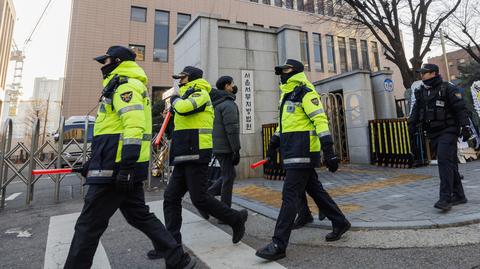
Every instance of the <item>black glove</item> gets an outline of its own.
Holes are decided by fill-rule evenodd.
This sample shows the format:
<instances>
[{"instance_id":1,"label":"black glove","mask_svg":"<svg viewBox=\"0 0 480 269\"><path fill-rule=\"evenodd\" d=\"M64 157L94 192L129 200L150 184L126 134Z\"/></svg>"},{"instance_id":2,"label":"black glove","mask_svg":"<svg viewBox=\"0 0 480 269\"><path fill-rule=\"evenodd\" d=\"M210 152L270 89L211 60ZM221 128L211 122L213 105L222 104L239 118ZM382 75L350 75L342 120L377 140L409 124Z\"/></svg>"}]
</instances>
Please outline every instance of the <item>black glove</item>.
<instances>
[{"instance_id":1,"label":"black glove","mask_svg":"<svg viewBox=\"0 0 480 269\"><path fill-rule=\"evenodd\" d=\"M85 164L81 166L75 167L72 168L72 172L77 173L78 173L84 177L85 178L86 178L88 174L88 170L90 161L89 159Z\"/></svg>"},{"instance_id":2,"label":"black glove","mask_svg":"<svg viewBox=\"0 0 480 269\"><path fill-rule=\"evenodd\" d=\"M277 150L280 146L280 137L277 135L273 135L270 140L270 141L266 154L267 160L270 165L272 165L277 155Z\"/></svg>"},{"instance_id":3,"label":"black glove","mask_svg":"<svg viewBox=\"0 0 480 269\"><path fill-rule=\"evenodd\" d=\"M125 193L132 192L134 188L134 184L133 180L134 178L134 174L133 170L120 170L118 174L117 175L115 184L117 191Z\"/></svg>"},{"instance_id":4,"label":"black glove","mask_svg":"<svg viewBox=\"0 0 480 269\"><path fill-rule=\"evenodd\" d=\"M339 166L339 161L337 157L334 152L333 148L333 144L330 144L323 149L324 157L324 163L328 169L329 171L333 173L337 171Z\"/></svg>"},{"instance_id":5,"label":"black glove","mask_svg":"<svg viewBox=\"0 0 480 269\"><path fill-rule=\"evenodd\" d=\"M472 136L472 132L470 128L470 126L466 125L461 128L461 135L463 139L462 140L463 142L467 142Z\"/></svg>"},{"instance_id":6,"label":"black glove","mask_svg":"<svg viewBox=\"0 0 480 269\"><path fill-rule=\"evenodd\" d=\"M233 153L233 155L232 162L234 166L237 166L239 164L240 160L240 155L239 151L237 151Z\"/></svg>"}]
</instances>

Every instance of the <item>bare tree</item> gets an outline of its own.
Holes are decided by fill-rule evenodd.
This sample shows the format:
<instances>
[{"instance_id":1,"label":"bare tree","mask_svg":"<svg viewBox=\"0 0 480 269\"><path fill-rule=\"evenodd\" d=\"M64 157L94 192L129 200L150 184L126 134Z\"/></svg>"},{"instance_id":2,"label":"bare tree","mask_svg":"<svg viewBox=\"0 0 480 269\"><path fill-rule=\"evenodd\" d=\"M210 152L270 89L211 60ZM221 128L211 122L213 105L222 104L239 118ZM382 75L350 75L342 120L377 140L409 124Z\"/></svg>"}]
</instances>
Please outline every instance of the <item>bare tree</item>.
<instances>
[{"instance_id":1,"label":"bare tree","mask_svg":"<svg viewBox=\"0 0 480 269\"><path fill-rule=\"evenodd\" d=\"M479 9L480 1L478 0L463 0L461 5L455 13L450 16L446 22L445 27L446 37L450 43L465 50L477 63L480 63L480 7Z\"/></svg>"},{"instance_id":2,"label":"bare tree","mask_svg":"<svg viewBox=\"0 0 480 269\"><path fill-rule=\"evenodd\" d=\"M462 0L352 0L345 0L341 1L335 1L336 9L336 16L341 19L333 19L338 23L357 23L370 31L373 36L381 43L384 48L384 56L399 67L405 88L409 88L411 84L415 81L417 76L415 70L421 67L423 60L430 49L442 24L448 18L456 11ZM412 53L413 57L407 59L403 37L405 31L411 34L413 40ZM348 5L339 9L338 5Z\"/></svg>"}]
</instances>

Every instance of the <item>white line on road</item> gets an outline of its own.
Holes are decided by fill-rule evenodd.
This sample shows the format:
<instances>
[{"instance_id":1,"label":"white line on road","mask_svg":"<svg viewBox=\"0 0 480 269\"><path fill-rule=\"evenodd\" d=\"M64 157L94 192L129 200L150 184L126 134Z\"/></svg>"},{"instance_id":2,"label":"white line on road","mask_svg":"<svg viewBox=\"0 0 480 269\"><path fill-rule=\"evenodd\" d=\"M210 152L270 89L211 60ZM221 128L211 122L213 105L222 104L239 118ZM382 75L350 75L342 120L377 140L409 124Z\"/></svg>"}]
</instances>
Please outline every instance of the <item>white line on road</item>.
<instances>
[{"instance_id":1,"label":"white line on road","mask_svg":"<svg viewBox=\"0 0 480 269\"><path fill-rule=\"evenodd\" d=\"M182 216L183 220L182 231L181 229L183 242L188 248L192 250L194 254L212 269L221 268L233 268L238 269L242 268L256 269L254 268L277 269L282 269L286 268L275 262L267 262L255 256L255 250L246 244L242 243L234 245L231 240L233 238L228 234L207 221L187 210L183 209ZM148 203L152 212L163 220L163 201L160 201Z\"/></svg>"},{"instance_id":2,"label":"white line on road","mask_svg":"<svg viewBox=\"0 0 480 269\"><path fill-rule=\"evenodd\" d=\"M44 264L44 269L54 269L63 268L70 246L71 241L73 237L75 223L80 213L69 214L56 216L50 218ZM99 269L110 269L111 267L103 245L99 242L94 258L92 268Z\"/></svg>"},{"instance_id":3,"label":"white line on road","mask_svg":"<svg viewBox=\"0 0 480 269\"><path fill-rule=\"evenodd\" d=\"M210 268L215 269L241 269L245 268L254 269L258 268L267 269L286 269L283 266L275 262L267 262L255 256L255 250L249 246L243 243L233 244L231 240L231 235L218 228L214 225L183 208L182 213L183 220L182 233L183 243L202 261ZM45 257L44 269L53 269L62 268L65 262L73 235L75 221L78 217L79 213L63 215L51 217L50 220ZM92 268L96 268L107 269L111 268L108 258L103 247L100 243L97 249L94 259ZM155 201L148 204L152 212L158 217L163 220L163 201Z\"/></svg>"},{"instance_id":4,"label":"white line on road","mask_svg":"<svg viewBox=\"0 0 480 269\"><path fill-rule=\"evenodd\" d=\"M5 199L5 201L9 201L13 200L18 197L18 196L22 194L22 192L16 192L18 193L14 193L9 196Z\"/></svg>"}]
</instances>

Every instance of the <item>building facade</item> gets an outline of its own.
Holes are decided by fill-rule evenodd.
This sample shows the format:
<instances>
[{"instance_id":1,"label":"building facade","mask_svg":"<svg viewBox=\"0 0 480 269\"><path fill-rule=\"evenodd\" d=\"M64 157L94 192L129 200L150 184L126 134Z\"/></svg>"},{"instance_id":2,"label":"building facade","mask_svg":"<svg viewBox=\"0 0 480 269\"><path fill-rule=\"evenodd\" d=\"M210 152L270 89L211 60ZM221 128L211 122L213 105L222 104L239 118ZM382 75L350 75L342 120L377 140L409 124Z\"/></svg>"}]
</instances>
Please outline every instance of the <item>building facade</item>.
<instances>
[{"instance_id":1,"label":"building facade","mask_svg":"<svg viewBox=\"0 0 480 269\"><path fill-rule=\"evenodd\" d=\"M434 57L428 59L428 63L435 64L439 66L440 73L442 77L446 80L450 80L450 81L454 82L460 77L460 73L459 66L468 64L474 60L467 52L462 49L454 51L450 52L449 51L446 55L449 68L450 77L448 77L446 69L445 59L443 55L438 56Z\"/></svg>"},{"instance_id":2,"label":"building facade","mask_svg":"<svg viewBox=\"0 0 480 269\"><path fill-rule=\"evenodd\" d=\"M12 46L12 40L15 18L15 10L13 5L12 0L0 0L0 61L0 115L3 110L3 103L5 102L6 84L6 80L8 68L8 64L10 60L10 54Z\"/></svg>"},{"instance_id":3,"label":"building facade","mask_svg":"<svg viewBox=\"0 0 480 269\"><path fill-rule=\"evenodd\" d=\"M33 109L41 114L41 127L43 128L44 124L46 123L45 129L47 133L53 133L58 129L61 115L61 107L63 88L64 80L63 78L55 79L48 79L44 77L39 78L35 78L33 95L32 97L32 101L34 105Z\"/></svg>"},{"instance_id":4,"label":"building facade","mask_svg":"<svg viewBox=\"0 0 480 269\"><path fill-rule=\"evenodd\" d=\"M137 61L145 70L149 78L149 87L154 102L159 99L163 91L172 87L172 79L174 60L178 55L174 55L173 42L193 17L200 13L216 15L220 22L261 28L276 31L283 25L291 25L299 28L300 33L293 42L297 42L300 50L296 57L305 63L308 77L313 81L319 80L336 75L358 69L375 71L389 68L394 71L395 85L402 85L400 74L394 64L384 59L380 43L370 35L363 35L334 23L334 7L333 0L320 1L306 0L285 1L203 0L150 1L146 0L120 1L108 0L103 1L85 0L73 0L63 102L62 112L65 117L76 115L84 115L96 105L101 91L101 76L99 64L91 60L95 56L104 53L109 46L118 44L129 46L137 52ZM249 41L236 37L236 42L245 43ZM196 57L190 50L185 57Z\"/></svg>"}]
</instances>

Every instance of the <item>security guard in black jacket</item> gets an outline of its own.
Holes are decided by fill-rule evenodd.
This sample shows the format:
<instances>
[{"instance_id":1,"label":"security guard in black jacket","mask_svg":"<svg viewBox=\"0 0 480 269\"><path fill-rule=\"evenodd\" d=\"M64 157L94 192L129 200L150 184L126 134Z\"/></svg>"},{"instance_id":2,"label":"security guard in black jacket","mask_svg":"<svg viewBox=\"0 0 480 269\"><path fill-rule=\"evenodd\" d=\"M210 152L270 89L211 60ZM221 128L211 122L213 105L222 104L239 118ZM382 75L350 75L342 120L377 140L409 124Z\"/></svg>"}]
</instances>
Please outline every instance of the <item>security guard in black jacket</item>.
<instances>
[{"instance_id":1,"label":"security guard in black jacket","mask_svg":"<svg viewBox=\"0 0 480 269\"><path fill-rule=\"evenodd\" d=\"M86 183L89 187L85 199L85 204L75 226L75 232L64 268L90 268L100 238L107 227L110 217L119 209L129 224L143 232L152 242L155 248L163 250L167 269L193 268L196 261L183 251L181 244L177 243L161 222L153 213L149 212L149 208L145 203L143 186L142 181L147 179L152 125L151 116L151 104L146 86L148 82L147 76L141 67L135 62L136 54L128 48L120 46L113 46L108 49L107 53L94 59L103 65L102 68L104 89L101 96L94 128L94 136L92 144L92 156L89 162L84 167L82 174L86 179Z\"/></svg>"},{"instance_id":2,"label":"security guard in black jacket","mask_svg":"<svg viewBox=\"0 0 480 269\"><path fill-rule=\"evenodd\" d=\"M312 197L317 205L332 223L333 231L326 236L327 241L339 240L344 233L350 228L350 224L336 204L323 187L314 168L320 165L320 150L323 151L325 163L331 172L335 172L338 168L338 161L333 149L333 140L329 130L328 121L319 96L314 87L305 76L303 63L289 58L284 65L275 67L275 73L281 77L281 92L279 111L279 125L275 133L272 137L267 152L267 160L275 159L277 149L279 148L286 174L282 194L282 204L271 243L256 252L257 256L269 260L277 260L285 257L289 239L298 209L300 197L306 192Z\"/></svg>"},{"instance_id":3,"label":"security guard in black jacket","mask_svg":"<svg viewBox=\"0 0 480 269\"><path fill-rule=\"evenodd\" d=\"M434 64L424 64L421 69L417 70L421 74L422 80L424 85L419 90L415 92L416 102L413 107L412 112L408 121L410 137L414 137L417 125L422 125L431 141L437 156L440 178L440 199L435 203L434 207L446 211L450 210L453 205L463 204L467 202L458 169L457 158L457 141L460 134L463 138L463 141L467 141L472 135L469 124L469 120L465 103L460 92L452 84L443 81L440 75L438 66Z\"/></svg>"}]
</instances>

